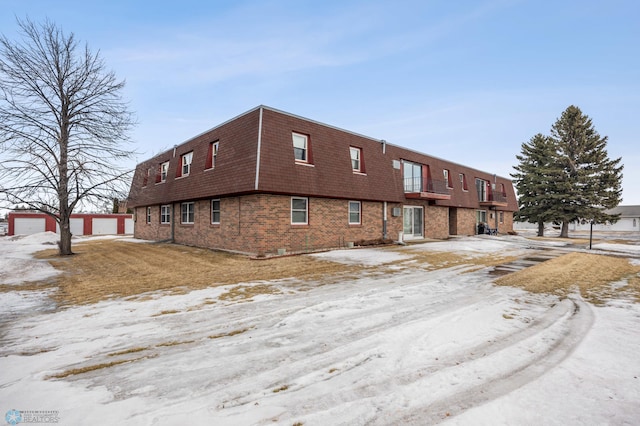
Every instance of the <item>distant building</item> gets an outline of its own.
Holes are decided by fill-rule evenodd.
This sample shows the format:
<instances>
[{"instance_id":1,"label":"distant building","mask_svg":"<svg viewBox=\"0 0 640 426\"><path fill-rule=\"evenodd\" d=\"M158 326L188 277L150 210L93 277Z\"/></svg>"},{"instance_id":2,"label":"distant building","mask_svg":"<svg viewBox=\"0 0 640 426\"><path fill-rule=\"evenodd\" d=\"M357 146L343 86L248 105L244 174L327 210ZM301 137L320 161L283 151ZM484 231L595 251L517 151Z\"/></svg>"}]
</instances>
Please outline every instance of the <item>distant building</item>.
<instances>
[{"instance_id":1,"label":"distant building","mask_svg":"<svg viewBox=\"0 0 640 426\"><path fill-rule=\"evenodd\" d=\"M594 223L593 228L594 231L629 232L640 232L640 206L620 206L605 211L609 214L619 214L619 220L615 222ZM569 231L591 231L591 223L587 220L570 222L569 227ZM521 230L537 230L537 224L526 222L514 222L514 228L516 231ZM553 222L545 223L545 229L550 229L554 227ZM559 225L554 226L559 229Z\"/></svg>"},{"instance_id":2,"label":"distant building","mask_svg":"<svg viewBox=\"0 0 640 426\"><path fill-rule=\"evenodd\" d=\"M599 223L594 224L593 230L602 231L633 231L640 232L640 205L632 205L628 206L621 206L605 211L609 214L620 214L619 220L614 223L613 222ZM569 230L576 231L590 230L591 226L588 221L580 221L576 222L572 222L569 227Z\"/></svg>"},{"instance_id":3,"label":"distant building","mask_svg":"<svg viewBox=\"0 0 640 426\"><path fill-rule=\"evenodd\" d=\"M133 179L127 204L135 213L135 237L150 240L168 240L182 244L262 255L348 246L354 243L387 239L404 241L475 234L481 222L502 233L511 232L517 203L511 180L351 132L264 106L259 106L138 165Z\"/></svg>"},{"instance_id":4,"label":"distant building","mask_svg":"<svg viewBox=\"0 0 640 426\"><path fill-rule=\"evenodd\" d=\"M77 213L70 216L70 226L72 235L108 235L133 234L133 214L103 214ZM59 233L59 228L56 219L49 215L42 213L27 211L15 211L8 214L8 235L29 235L42 232L52 232Z\"/></svg>"}]
</instances>

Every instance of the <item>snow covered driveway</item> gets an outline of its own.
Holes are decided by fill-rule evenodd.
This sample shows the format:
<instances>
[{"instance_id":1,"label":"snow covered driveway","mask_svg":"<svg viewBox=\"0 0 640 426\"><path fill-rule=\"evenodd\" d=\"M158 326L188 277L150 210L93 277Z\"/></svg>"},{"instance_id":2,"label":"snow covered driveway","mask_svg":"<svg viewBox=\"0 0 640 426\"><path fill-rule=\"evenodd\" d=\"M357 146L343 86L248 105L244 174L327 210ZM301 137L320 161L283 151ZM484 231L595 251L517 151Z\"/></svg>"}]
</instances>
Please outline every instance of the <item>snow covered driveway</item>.
<instances>
[{"instance_id":1,"label":"snow covered driveway","mask_svg":"<svg viewBox=\"0 0 640 426\"><path fill-rule=\"evenodd\" d=\"M2 305L20 314L4 326L0 339L0 410L56 410L61 424L211 425L294 424L314 425L475 424L635 424L640 417L640 313L639 305L619 299L605 307L594 307L577 296L560 301L556 297L530 294L518 289L493 286L486 270L469 272L460 267L429 272L401 264L403 253L369 249L336 251L317 255L337 261L370 265L394 262L394 268L364 270L361 276L330 283L300 283L293 279L270 283L281 291L238 303L217 299L228 288L220 287L140 301L117 300L52 312L40 311L11 293L0 293ZM464 239L443 244L448 250L488 252L525 252L521 241L506 239ZM410 250L434 249L427 244Z\"/></svg>"}]
</instances>

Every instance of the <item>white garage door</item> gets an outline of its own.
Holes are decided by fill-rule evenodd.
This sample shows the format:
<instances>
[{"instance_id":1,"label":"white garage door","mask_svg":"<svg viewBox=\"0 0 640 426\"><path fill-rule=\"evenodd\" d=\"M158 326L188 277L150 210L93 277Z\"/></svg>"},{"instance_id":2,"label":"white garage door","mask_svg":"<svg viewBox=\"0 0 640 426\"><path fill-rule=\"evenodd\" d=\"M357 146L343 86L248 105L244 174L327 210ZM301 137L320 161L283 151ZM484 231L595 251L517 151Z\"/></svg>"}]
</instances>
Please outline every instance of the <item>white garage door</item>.
<instances>
[{"instance_id":1,"label":"white garage door","mask_svg":"<svg viewBox=\"0 0 640 426\"><path fill-rule=\"evenodd\" d=\"M70 218L70 226L71 234L74 236L79 236L84 235L84 219L82 218ZM60 234L60 228L59 223L56 223L56 233Z\"/></svg>"},{"instance_id":2,"label":"white garage door","mask_svg":"<svg viewBox=\"0 0 640 426\"><path fill-rule=\"evenodd\" d=\"M113 235L117 234L117 218L110 219L112 218L92 218L93 235Z\"/></svg>"},{"instance_id":3,"label":"white garage door","mask_svg":"<svg viewBox=\"0 0 640 426\"><path fill-rule=\"evenodd\" d=\"M128 218L126 219L125 220L125 234L133 234L134 232L134 222L132 218Z\"/></svg>"},{"instance_id":4,"label":"white garage door","mask_svg":"<svg viewBox=\"0 0 640 426\"><path fill-rule=\"evenodd\" d=\"M45 218L15 218L14 223L14 235L29 235L42 232L45 232L46 226L46 222Z\"/></svg>"}]
</instances>

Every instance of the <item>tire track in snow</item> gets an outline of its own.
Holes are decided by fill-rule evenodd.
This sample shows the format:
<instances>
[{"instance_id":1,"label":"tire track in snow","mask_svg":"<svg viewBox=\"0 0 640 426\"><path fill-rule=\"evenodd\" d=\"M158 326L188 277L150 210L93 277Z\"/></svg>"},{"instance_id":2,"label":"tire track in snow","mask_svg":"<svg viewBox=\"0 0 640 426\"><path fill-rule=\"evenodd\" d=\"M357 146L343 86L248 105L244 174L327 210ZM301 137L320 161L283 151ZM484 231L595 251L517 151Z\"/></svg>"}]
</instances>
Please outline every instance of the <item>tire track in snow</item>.
<instances>
[{"instance_id":1,"label":"tire track in snow","mask_svg":"<svg viewBox=\"0 0 640 426\"><path fill-rule=\"evenodd\" d=\"M537 379L558 365L570 355L588 333L594 322L593 313L587 304L577 299L566 299L561 303L570 307L569 315L564 315L560 323L553 323L554 315L546 315L537 325L507 339L494 347L492 355L481 363L488 362L495 365L496 361L491 362L500 352L508 350L534 339L540 342L544 342L544 346L524 363L512 365L496 374L470 386L462 386L462 389L425 405L410 407L410 413L396 416L392 418L386 416L373 420L368 424L435 424L449 419L469 409L486 403L511 392ZM487 355L483 354L478 356L464 357L456 361L456 366L450 364L450 368L460 369ZM535 336L536 332L542 333L544 336ZM476 375L478 370L474 370L472 375ZM470 369L478 367L474 365Z\"/></svg>"}]
</instances>

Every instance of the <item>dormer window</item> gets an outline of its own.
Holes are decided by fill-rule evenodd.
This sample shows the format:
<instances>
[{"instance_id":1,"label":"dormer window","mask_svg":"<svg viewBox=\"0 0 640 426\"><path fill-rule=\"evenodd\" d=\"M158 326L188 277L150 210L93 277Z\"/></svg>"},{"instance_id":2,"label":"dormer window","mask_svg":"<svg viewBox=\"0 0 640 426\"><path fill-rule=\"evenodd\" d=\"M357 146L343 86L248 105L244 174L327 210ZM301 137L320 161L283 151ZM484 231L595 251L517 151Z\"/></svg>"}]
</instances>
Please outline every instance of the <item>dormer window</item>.
<instances>
[{"instance_id":1,"label":"dormer window","mask_svg":"<svg viewBox=\"0 0 640 426\"><path fill-rule=\"evenodd\" d=\"M217 159L219 146L219 142L215 140L215 142L210 143L208 152L207 159L206 169L210 169L215 168Z\"/></svg>"},{"instance_id":2,"label":"dormer window","mask_svg":"<svg viewBox=\"0 0 640 426\"><path fill-rule=\"evenodd\" d=\"M193 152L188 152L190 153L183 154L181 157L181 163L180 161L181 166L178 169L177 177L181 177L188 176L190 173L193 154Z\"/></svg>"},{"instance_id":3,"label":"dormer window","mask_svg":"<svg viewBox=\"0 0 640 426\"><path fill-rule=\"evenodd\" d=\"M169 166L169 162L165 162L160 165L160 182L165 182L167 178L167 175Z\"/></svg>"},{"instance_id":4,"label":"dormer window","mask_svg":"<svg viewBox=\"0 0 640 426\"><path fill-rule=\"evenodd\" d=\"M452 188L452 182L450 172L448 169L444 169L443 172L443 177L447 188Z\"/></svg>"},{"instance_id":5,"label":"dormer window","mask_svg":"<svg viewBox=\"0 0 640 426\"><path fill-rule=\"evenodd\" d=\"M296 133L292 134L295 162L309 163L309 155L308 136Z\"/></svg>"},{"instance_id":6,"label":"dormer window","mask_svg":"<svg viewBox=\"0 0 640 426\"><path fill-rule=\"evenodd\" d=\"M362 156L362 152L361 148L355 147L350 147L350 154L352 169L355 172L363 172Z\"/></svg>"}]
</instances>

